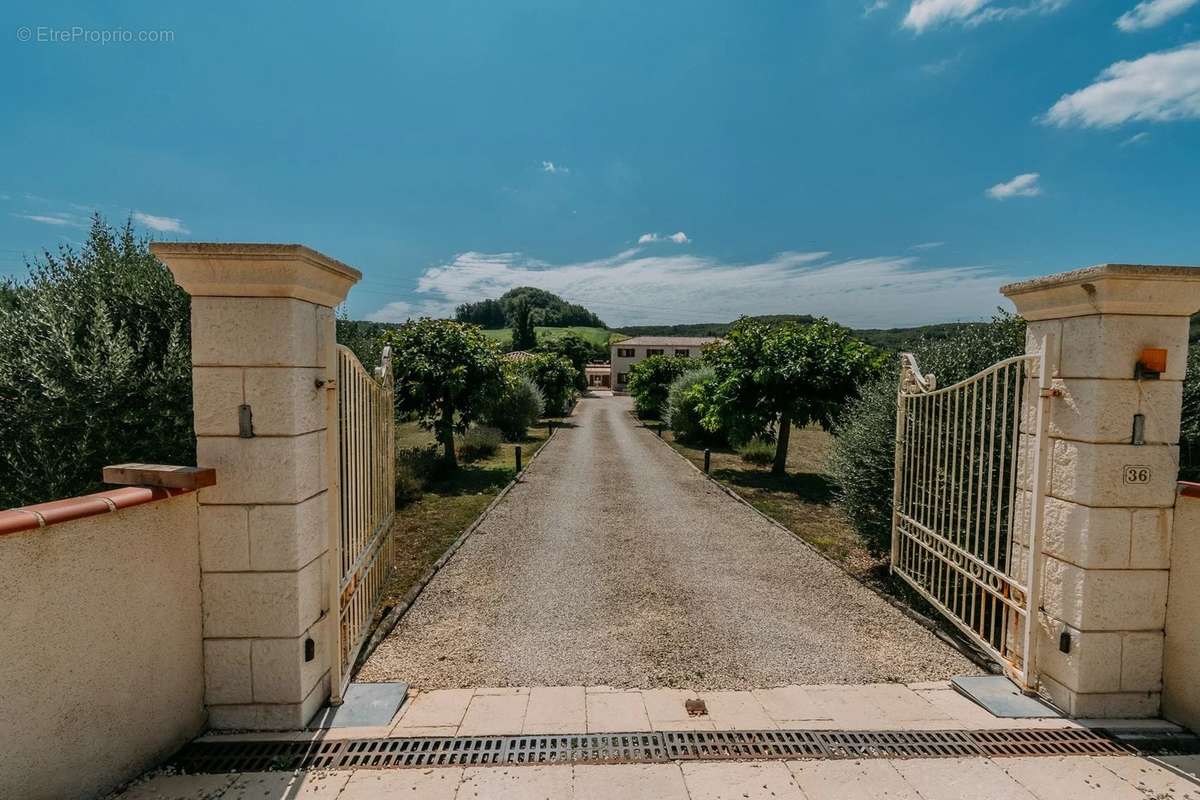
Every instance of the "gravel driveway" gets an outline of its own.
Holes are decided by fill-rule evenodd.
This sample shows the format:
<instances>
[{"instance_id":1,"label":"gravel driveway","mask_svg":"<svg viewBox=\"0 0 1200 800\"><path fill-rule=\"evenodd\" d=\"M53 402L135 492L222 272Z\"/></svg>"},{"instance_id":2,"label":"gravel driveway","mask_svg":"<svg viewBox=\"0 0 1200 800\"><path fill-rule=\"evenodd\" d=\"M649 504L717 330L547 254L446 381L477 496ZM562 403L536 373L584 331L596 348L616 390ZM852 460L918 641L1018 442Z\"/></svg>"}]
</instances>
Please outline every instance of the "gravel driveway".
<instances>
[{"instance_id":1,"label":"gravel driveway","mask_svg":"<svg viewBox=\"0 0 1200 800\"><path fill-rule=\"evenodd\" d=\"M521 481L440 572L362 670L359 681L405 680L423 689L480 686L601 685L648 688L741 689L776 685L938 680L980 672L975 665L801 543L724 494L631 417L629 398L600 396L582 400L571 422L542 450Z\"/></svg>"}]
</instances>

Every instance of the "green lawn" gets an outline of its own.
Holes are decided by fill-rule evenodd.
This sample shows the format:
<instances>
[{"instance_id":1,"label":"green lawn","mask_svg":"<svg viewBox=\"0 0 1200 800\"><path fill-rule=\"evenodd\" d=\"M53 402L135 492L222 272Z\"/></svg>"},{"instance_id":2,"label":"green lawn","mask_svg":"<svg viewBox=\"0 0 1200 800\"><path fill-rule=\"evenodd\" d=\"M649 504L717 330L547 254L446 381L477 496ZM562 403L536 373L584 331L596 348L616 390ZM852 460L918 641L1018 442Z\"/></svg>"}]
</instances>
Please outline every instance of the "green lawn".
<instances>
[{"instance_id":1,"label":"green lawn","mask_svg":"<svg viewBox=\"0 0 1200 800\"><path fill-rule=\"evenodd\" d=\"M569 334L574 334L594 344L606 345L613 341L619 341L629 337L602 328L578 326L566 327L546 327L538 326L536 332L539 342L550 341L563 337ZM511 328L484 330L485 335L507 348L511 342Z\"/></svg>"}]
</instances>

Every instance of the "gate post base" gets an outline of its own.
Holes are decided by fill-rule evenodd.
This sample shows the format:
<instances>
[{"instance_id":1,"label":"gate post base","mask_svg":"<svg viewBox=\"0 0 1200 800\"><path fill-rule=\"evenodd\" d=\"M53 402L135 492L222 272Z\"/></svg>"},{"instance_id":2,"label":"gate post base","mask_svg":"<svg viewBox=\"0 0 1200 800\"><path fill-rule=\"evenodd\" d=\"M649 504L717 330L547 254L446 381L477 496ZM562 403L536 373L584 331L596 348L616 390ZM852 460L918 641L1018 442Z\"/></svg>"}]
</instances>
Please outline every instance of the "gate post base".
<instances>
[{"instance_id":1,"label":"gate post base","mask_svg":"<svg viewBox=\"0 0 1200 800\"><path fill-rule=\"evenodd\" d=\"M1172 514L1177 476L1182 382L1186 366L1190 315L1200 308L1200 268L1105 265L1010 285L1002 289L1028 323L1027 352L1033 352L1046 334L1056 342L1050 363L1056 365L1049 427L1050 469L1040 555L1043 560L1042 604L1036 615L1040 693L1074 717L1150 717L1159 713ZM1029 520L1031 492L1028 476L1018 477L1017 520ZM1028 562L1027 541L1017 540L1013 546L1013 562Z\"/></svg>"},{"instance_id":2,"label":"gate post base","mask_svg":"<svg viewBox=\"0 0 1200 800\"><path fill-rule=\"evenodd\" d=\"M336 601L329 589L330 576L335 575L336 467L336 424L330 429L330 403L336 404L335 322L333 309L361 276L356 270L299 245L157 243L150 248L171 270L178 284L190 294L194 414L198 463L222 470L222 484L199 492L199 518L203 612L205 699L211 728L286 729L302 728L330 695L337 650Z\"/></svg>"}]
</instances>

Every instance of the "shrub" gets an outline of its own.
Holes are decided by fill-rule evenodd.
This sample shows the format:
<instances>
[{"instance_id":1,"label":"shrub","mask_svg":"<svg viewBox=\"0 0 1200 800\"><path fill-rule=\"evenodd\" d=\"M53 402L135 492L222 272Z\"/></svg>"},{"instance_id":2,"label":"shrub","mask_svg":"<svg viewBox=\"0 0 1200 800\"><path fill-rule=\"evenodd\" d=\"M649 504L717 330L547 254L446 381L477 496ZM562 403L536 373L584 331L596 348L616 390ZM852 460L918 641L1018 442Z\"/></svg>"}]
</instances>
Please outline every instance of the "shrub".
<instances>
[{"instance_id":1,"label":"shrub","mask_svg":"<svg viewBox=\"0 0 1200 800\"><path fill-rule=\"evenodd\" d=\"M433 444L421 447L398 448L396 452L396 501L398 506L406 505L420 498L430 483L445 476L450 468L438 450L437 445Z\"/></svg>"},{"instance_id":2,"label":"shrub","mask_svg":"<svg viewBox=\"0 0 1200 800\"><path fill-rule=\"evenodd\" d=\"M744 462L761 466L772 464L774 460L776 447L774 443L757 438L736 447L737 453Z\"/></svg>"},{"instance_id":3,"label":"shrub","mask_svg":"<svg viewBox=\"0 0 1200 800\"><path fill-rule=\"evenodd\" d=\"M500 430L507 441L520 441L525 438L528 428L540 419L546 407L540 388L526 375L512 373L506 375L503 387L484 411L483 418L487 424Z\"/></svg>"},{"instance_id":4,"label":"shrub","mask_svg":"<svg viewBox=\"0 0 1200 800\"><path fill-rule=\"evenodd\" d=\"M65 246L29 265L29 279L21 284L9 282L0 289L0 509L98 490L103 465L130 461L187 465L196 463L192 421L189 299L127 222L123 229L113 230L97 215L92 222L89 238L80 250Z\"/></svg>"},{"instance_id":5,"label":"shrub","mask_svg":"<svg viewBox=\"0 0 1200 800\"><path fill-rule=\"evenodd\" d=\"M899 372L898 367L866 383L835 429L836 438L830 460L830 471L838 487L839 502L869 549L879 554L890 548L895 445L896 397ZM965 328L954 336L936 341L922 340L913 348L922 371L935 373L939 386L947 386L967 378L1001 360L1024 353L1025 322L1018 317L1002 311L990 322Z\"/></svg>"},{"instance_id":6,"label":"shrub","mask_svg":"<svg viewBox=\"0 0 1200 800\"><path fill-rule=\"evenodd\" d=\"M691 370L678 377L670 384L664 412L664 421L681 441L700 444L724 444L728 438L723 430L710 431L702 425L703 414L699 407L707 388L715 379L715 371L710 367L706 366Z\"/></svg>"},{"instance_id":7,"label":"shrub","mask_svg":"<svg viewBox=\"0 0 1200 800\"><path fill-rule=\"evenodd\" d=\"M1200 480L1200 345L1194 342L1189 349L1187 367L1183 388L1182 415L1180 435L1180 479L1192 481Z\"/></svg>"},{"instance_id":8,"label":"shrub","mask_svg":"<svg viewBox=\"0 0 1200 800\"><path fill-rule=\"evenodd\" d=\"M531 379L540 389L544 402L544 413L550 416L563 416L569 411L571 402L575 396L575 368L566 357L548 353L535 353L514 363L517 372Z\"/></svg>"},{"instance_id":9,"label":"shrub","mask_svg":"<svg viewBox=\"0 0 1200 800\"><path fill-rule=\"evenodd\" d=\"M459 451L464 461L469 462L481 460L493 456L499 449L502 439L501 431L496 428L487 426L473 427L462 435L459 446Z\"/></svg>"},{"instance_id":10,"label":"shrub","mask_svg":"<svg viewBox=\"0 0 1200 800\"><path fill-rule=\"evenodd\" d=\"M627 388L633 398L636 414L642 419L658 419L666 404L671 383L690 368L695 366L695 362L687 358L662 356L651 356L631 366Z\"/></svg>"}]
</instances>

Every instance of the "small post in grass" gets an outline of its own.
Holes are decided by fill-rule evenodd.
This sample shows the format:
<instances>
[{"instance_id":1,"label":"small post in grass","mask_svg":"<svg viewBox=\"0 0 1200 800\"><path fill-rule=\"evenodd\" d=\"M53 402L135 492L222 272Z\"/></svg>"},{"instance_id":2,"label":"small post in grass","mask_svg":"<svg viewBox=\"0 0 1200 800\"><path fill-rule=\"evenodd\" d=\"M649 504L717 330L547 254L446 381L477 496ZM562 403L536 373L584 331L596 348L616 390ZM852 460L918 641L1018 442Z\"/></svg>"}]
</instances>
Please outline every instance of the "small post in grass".
<instances>
[{"instance_id":1,"label":"small post in grass","mask_svg":"<svg viewBox=\"0 0 1200 800\"><path fill-rule=\"evenodd\" d=\"M704 471L706 475L710 473L711 459L711 451L709 448L705 448L704 453Z\"/></svg>"},{"instance_id":2,"label":"small post in grass","mask_svg":"<svg viewBox=\"0 0 1200 800\"><path fill-rule=\"evenodd\" d=\"M659 438L661 438L663 433L664 425L660 422L657 428L657 434Z\"/></svg>"},{"instance_id":3,"label":"small post in grass","mask_svg":"<svg viewBox=\"0 0 1200 800\"><path fill-rule=\"evenodd\" d=\"M515 453L515 468L518 475L522 470L522 449L520 445L516 445L514 449Z\"/></svg>"}]
</instances>

